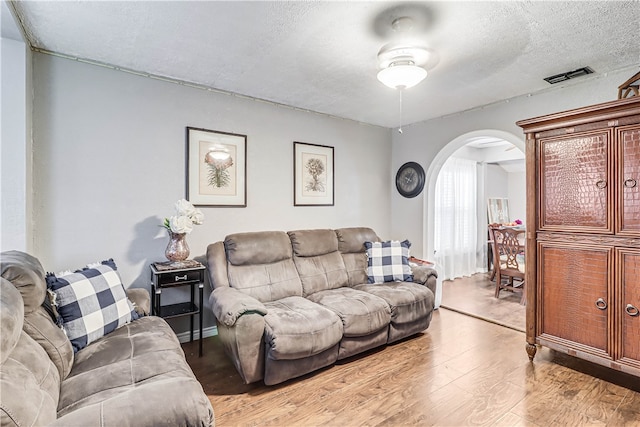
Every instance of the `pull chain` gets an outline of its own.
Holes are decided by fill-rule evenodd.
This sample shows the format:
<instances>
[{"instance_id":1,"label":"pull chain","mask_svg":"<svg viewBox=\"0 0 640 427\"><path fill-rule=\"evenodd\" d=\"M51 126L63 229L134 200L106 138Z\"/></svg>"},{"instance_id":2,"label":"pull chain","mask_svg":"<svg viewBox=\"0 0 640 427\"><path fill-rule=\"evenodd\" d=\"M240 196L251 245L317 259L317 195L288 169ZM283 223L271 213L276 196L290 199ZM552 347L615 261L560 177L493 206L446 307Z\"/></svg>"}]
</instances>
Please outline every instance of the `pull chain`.
<instances>
[{"instance_id":1,"label":"pull chain","mask_svg":"<svg viewBox=\"0 0 640 427\"><path fill-rule=\"evenodd\" d=\"M398 131L401 135L403 133L402 126L402 96L403 90L401 87L399 90L399 110L400 122L398 130Z\"/></svg>"}]
</instances>

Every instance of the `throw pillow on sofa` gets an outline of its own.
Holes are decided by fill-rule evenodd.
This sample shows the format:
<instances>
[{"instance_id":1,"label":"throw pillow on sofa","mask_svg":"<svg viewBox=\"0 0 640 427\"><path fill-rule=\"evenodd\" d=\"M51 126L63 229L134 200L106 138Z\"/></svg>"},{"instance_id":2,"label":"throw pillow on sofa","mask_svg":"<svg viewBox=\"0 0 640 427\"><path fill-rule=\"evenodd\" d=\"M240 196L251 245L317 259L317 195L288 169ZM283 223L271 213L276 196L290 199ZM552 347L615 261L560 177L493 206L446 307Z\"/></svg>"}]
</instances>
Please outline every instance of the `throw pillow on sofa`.
<instances>
[{"instance_id":1,"label":"throw pillow on sofa","mask_svg":"<svg viewBox=\"0 0 640 427\"><path fill-rule=\"evenodd\" d=\"M55 293L57 310L62 320L64 330L72 344L74 352L77 352L92 342L139 317L132 304L127 298L123 284L114 261L110 259L99 264L69 273L64 273L57 275L49 273L46 278L48 287Z\"/></svg>"},{"instance_id":2,"label":"throw pillow on sofa","mask_svg":"<svg viewBox=\"0 0 640 427\"><path fill-rule=\"evenodd\" d=\"M367 268L368 282L371 284L400 281L412 282L413 278L409 264L409 250L411 243L407 240L402 241L370 242L365 242L366 251L368 263Z\"/></svg>"}]
</instances>

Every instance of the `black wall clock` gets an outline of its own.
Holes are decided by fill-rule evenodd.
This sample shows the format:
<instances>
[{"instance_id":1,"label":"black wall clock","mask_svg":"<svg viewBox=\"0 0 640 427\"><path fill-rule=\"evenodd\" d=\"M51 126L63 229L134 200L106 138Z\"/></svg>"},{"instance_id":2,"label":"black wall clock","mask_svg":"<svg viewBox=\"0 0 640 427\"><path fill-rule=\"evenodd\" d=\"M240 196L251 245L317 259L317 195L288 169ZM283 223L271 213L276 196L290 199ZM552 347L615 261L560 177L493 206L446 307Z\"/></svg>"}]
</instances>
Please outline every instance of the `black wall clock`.
<instances>
[{"instance_id":1,"label":"black wall clock","mask_svg":"<svg viewBox=\"0 0 640 427\"><path fill-rule=\"evenodd\" d=\"M407 162L400 167L396 175L396 187L399 193L403 196L409 198L415 197L421 193L425 184L425 173L423 168L417 162Z\"/></svg>"}]
</instances>

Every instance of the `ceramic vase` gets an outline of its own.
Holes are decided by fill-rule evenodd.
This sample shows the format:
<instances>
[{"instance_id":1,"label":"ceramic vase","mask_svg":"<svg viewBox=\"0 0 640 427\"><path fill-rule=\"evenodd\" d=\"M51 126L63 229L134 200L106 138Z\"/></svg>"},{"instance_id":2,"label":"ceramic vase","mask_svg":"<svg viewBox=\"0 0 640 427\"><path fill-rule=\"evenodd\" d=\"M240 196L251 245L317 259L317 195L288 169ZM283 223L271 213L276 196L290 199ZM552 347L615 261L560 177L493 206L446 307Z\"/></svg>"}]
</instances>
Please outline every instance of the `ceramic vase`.
<instances>
[{"instance_id":1,"label":"ceramic vase","mask_svg":"<svg viewBox=\"0 0 640 427\"><path fill-rule=\"evenodd\" d=\"M168 260L173 261L182 261L188 258L190 251L186 241L186 233L174 233L169 231L170 238L169 242L165 251L165 255Z\"/></svg>"}]
</instances>

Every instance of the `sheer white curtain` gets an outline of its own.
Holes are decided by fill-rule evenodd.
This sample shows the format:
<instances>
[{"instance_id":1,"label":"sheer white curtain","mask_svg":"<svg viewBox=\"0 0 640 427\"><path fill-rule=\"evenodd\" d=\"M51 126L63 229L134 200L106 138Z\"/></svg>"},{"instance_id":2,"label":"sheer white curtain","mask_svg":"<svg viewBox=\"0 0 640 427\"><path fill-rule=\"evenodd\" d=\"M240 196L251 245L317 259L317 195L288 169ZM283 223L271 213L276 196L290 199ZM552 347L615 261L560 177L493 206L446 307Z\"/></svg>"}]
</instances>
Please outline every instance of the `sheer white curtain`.
<instances>
[{"instance_id":1,"label":"sheer white curtain","mask_svg":"<svg viewBox=\"0 0 640 427\"><path fill-rule=\"evenodd\" d=\"M477 272L476 262L477 242L477 179L476 162L471 160L450 157L443 166L438 176L435 192L434 243L434 260L437 264L439 273L443 275L443 280L472 275Z\"/></svg>"}]
</instances>

